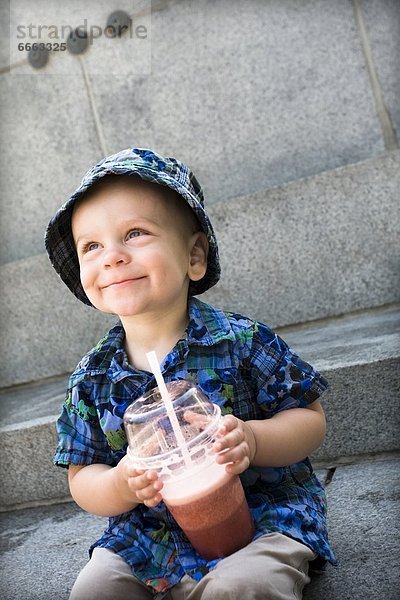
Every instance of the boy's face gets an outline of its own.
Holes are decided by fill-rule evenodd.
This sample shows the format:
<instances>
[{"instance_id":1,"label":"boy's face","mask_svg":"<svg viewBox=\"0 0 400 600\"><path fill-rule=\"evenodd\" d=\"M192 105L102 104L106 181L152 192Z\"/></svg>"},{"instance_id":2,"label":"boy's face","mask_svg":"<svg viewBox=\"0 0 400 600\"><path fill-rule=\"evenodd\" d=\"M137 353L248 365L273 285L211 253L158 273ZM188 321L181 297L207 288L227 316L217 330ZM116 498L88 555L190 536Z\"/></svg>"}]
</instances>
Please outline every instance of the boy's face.
<instances>
[{"instance_id":1,"label":"boy's face","mask_svg":"<svg viewBox=\"0 0 400 600\"><path fill-rule=\"evenodd\" d=\"M157 186L139 183L133 186L123 182L119 182L100 189L77 205L72 215L72 231L79 259L81 282L88 297L94 306L103 312L125 317L167 312L177 306L186 305L190 278L197 280L205 275L207 244L203 233L192 233L180 212L173 209ZM204 246L204 260L198 259Z\"/></svg>"}]
</instances>

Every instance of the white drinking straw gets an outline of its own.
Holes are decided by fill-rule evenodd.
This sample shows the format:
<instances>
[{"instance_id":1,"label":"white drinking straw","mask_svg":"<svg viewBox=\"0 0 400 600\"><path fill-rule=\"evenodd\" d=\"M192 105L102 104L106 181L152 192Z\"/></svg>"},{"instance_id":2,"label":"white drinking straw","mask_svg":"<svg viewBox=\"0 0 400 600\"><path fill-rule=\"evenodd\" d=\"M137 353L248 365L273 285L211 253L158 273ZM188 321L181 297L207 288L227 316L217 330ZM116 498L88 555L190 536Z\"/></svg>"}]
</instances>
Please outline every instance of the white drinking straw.
<instances>
[{"instance_id":1,"label":"white drinking straw","mask_svg":"<svg viewBox=\"0 0 400 600\"><path fill-rule=\"evenodd\" d=\"M161 396L166 408L168 416L172 426L173 431L175 435L178 447L181 448L186 467L191 467L191 460L190 455L175 412L173 406L172 401L164 380L155 351L150 352L146 353L146 357L149 363L156 380Z\"/></svg>"}]
</instances>

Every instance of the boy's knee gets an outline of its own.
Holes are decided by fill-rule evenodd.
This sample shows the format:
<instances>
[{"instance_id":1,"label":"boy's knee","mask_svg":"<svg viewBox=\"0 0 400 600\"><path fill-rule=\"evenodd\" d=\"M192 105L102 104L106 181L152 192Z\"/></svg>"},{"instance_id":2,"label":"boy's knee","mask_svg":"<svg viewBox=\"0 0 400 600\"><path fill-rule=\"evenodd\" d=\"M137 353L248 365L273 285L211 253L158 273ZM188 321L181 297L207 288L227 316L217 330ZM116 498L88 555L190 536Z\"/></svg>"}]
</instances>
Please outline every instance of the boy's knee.
<instances>
[{"instance_id":1,"label":"boy's knee","mask_svg":"<svg viewBox=\"0 0 400 600\"><path fill-rule=\"evenodd\" d=\"M109 583L108 579L100 574L95 574L92 568L90 561L83 570L79 574L72 588L69 600L101 600L110 597L111 590L109 588Z\"/></svg>"},{"instance_id":2,"label":"boy's knee","mask_svg":"<svg viewBox=\"0 0 400 600\"><path fill-rule=\"evenodd\" d=\"M236 581L228 580L224 578L214 578L204 582L204 587L201 591L201 600L236 600L240 599L253 600L281 600L302 598L301 589L281 590L280 581L271 581L264 585L259 582L246 581L242 580Z\"/></svg>"},{"instance_id":3,"label":"boy's knee","mask_svg":"<svg viewBox=\"0 0 400 600\"><path fill-rule=\"evenodd\" d=\"M72 589L69 600L126 600L126 598L133 598L136 600L150 600L152 596L151 592L133 576L130 568L124 560L116 554L104 548L95 548L91 559L81 571Z\"/></svg>"},{"instance_id":4,"label":"boy's knee","mask_svg":"<svg viewBox=\"0 0 400 600\"><path fill-rule=\"evenodd\" d=\"M203 578L198 586L201 587L201 600L231 600L241 598L246 598L246 600L250 600L250 598L255 598L258 596L248 596L248 583L244 585L244 581L234 581L230 578L222 576L215 572L212 572Z\"/></svg>"},{"instance_id":5,"label":"boy's knee","mask_svg":"<svg viewBox=\"0 0 400 600\"><path fill-rule=\"evenodd\" d=\"M101 567L95 559L91 559L85 566L79 574L72 588L69 600L105 600L113 597L113 589L112 582L114 579L114 574L107 569Z\"/></svg>"},{"instance_id":6,"label":"boy's knee","mask_svg":"<svg viewBox=\"0 0 400 600\"><path fill-rule=\"evenodd\" d=\"M246 572L246 567L234 574L218 572L218 568L206 575L196 586L193 600L216 600L236 600L240 599L253 600L281 600L302 598L302 591L305 585L310 581L307 572L283 565L279 568L273 569L266 561L265 570L269 575L257 577L254 573Z\"/></svg>"}]
</instances>

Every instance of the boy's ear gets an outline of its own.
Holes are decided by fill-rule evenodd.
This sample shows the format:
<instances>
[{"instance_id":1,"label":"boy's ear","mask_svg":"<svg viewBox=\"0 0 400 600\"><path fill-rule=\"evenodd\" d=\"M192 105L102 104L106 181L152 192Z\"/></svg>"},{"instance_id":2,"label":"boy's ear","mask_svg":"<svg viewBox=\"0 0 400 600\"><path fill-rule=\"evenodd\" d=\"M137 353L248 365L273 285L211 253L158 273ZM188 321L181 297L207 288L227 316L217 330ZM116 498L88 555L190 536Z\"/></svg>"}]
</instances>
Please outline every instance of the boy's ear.
<instances>
[{"instance_id":1,"label":"boy's ear","mask_svg":"<svg viewBox=\"0 0 400 600\"><path fill-rule=\"evenodd\" d=\"M191 240L188 275L191 281L199 281L205 275L207 268L207 260L209 245L207 238L204 232L197 232L192 236Z\"/></svg>"}]
</instances>

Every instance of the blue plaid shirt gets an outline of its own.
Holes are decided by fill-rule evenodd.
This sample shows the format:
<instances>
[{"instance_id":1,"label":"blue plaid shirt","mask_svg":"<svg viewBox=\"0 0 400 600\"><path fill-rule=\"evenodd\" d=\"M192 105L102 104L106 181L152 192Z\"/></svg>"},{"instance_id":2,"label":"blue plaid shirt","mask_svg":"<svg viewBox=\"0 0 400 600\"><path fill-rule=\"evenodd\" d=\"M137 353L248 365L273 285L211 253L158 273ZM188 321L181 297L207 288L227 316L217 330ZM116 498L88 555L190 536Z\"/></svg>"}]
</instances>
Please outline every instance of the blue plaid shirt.
<instances>
[{"instance_id":1,"label":"blue plaid shirt","mask_svg":"<svg viewBox=\"0 0 400 600\"><path fill-rule=\"evenodd\" d=\"M218 310L192 297L189 301L189 324L184 338L180 339L161 365L165 380L187 379L197 384L211 400L220 406L223 414L233 414L242 420L270 418L278 412L296 407L305 407L317 399L327 386L326 380L291 350L286 343L265 325L242 316ZM119 323L83 358L70 378L67 396L57 423L59 442L54 462L61 466L101 463L115 466L126 453L127 443L123 425L123 414L128 405L156 385L153 374L136 370L129 365L124 347L124 330ZM328 542L326 526L326 502L324 490L313 472L309 459L296 464L281 468L250 467L241 476L256 528L255 538L267 532L281 532L307 545L317 554L320 560L336 562ZM109 525L101 538L91 547L105 547L121 555L139 579L159 593L178 583L185 573L198 580L217 564L218 560L208 562L195 551L162 501L156 508L147 508L143 503L131 511L109 519Z\"/></svg>"}]
</instances>

